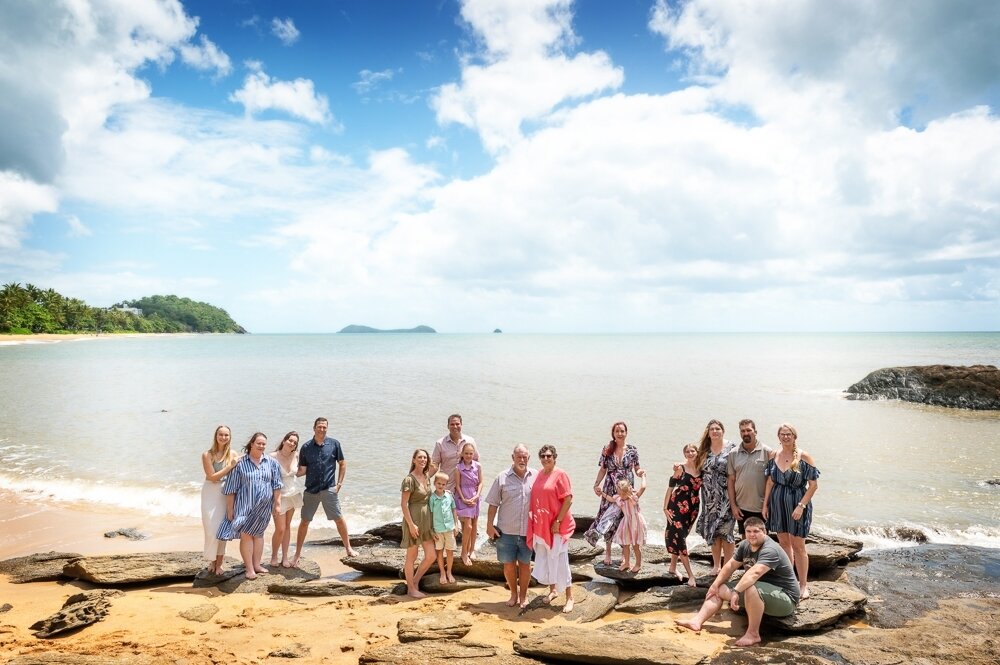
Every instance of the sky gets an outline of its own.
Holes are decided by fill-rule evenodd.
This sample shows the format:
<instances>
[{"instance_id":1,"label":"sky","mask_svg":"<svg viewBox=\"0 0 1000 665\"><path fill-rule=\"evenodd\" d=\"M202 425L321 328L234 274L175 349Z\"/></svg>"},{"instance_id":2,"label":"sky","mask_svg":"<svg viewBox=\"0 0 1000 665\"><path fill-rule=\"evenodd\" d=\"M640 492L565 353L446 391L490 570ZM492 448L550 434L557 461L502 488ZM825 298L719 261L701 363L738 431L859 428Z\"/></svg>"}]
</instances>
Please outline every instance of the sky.
<instances>
[{"instance_id":1,"label":"sky","mask_svg":"<svg viewBox=\"0 0 1000 665\"><path fill-rule=\"evenodd\" d=\"M334 332L350 323L393 329L427 324L441 332L880 331L1000 330L1000 3L977 0L380 0L0 0L0 282L32 283L99 306L155 294L174 294L219 305L251 332Z\"/></svg>"}]
</instances>

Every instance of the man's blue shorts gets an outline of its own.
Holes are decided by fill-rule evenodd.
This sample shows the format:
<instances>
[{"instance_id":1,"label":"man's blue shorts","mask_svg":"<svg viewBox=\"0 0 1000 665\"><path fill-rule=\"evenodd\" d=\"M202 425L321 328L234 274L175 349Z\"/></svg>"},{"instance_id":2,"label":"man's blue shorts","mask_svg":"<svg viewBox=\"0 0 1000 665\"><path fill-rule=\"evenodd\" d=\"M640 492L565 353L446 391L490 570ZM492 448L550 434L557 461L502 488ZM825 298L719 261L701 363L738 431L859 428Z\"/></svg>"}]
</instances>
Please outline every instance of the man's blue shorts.
<instances>
[{"instance_id":1,"label":"man's blue shorts","mask_svg":"<svg viewBox=\"0 0 1000 665\"><path fill-rule=\"evenodd\" d=\"M521 563L530 563L532 553L527 544L526 537L507 534L501 534L499 538L496 542L497 559L502 563L514 563L515 560Z\"/></svg>"}]
</instances>

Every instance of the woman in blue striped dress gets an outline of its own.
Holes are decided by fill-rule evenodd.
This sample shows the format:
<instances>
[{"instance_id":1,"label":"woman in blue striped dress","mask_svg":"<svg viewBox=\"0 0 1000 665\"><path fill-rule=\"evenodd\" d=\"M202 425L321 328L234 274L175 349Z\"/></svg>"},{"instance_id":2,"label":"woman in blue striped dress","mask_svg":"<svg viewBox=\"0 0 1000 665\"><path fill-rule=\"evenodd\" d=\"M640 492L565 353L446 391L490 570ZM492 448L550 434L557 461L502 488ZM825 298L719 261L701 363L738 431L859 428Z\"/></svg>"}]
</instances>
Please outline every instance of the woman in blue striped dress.
<instances>
[{"instance_id":1,"label":"woman in blue striped dress","mask_svg":"<svg viewBox=\"0 0 1000 665\"><path fill-rule=\"evenodd\" d=\"M769 529L777 534L779 544L793 563L800 586L800 598L805 599L809 595L807 582L809 560L804 541L810 530L813 511L811 500L818 488L819 471L815 466L813 458L797 446L797 431L790 424L782 424L777 431L781 448L765 467L766 481L762 513Z\"/></svg>"},{"instance_id":2,"label":"woman in blue striped dress","mask_svg":"<svg viewBox=\"0 0 1000 665\"><path fill-rule=\"evenodd\" d=\"M261 564L264 546L263 535L269 523L273 509L280 511L281 469L275 459L264 455L268 439L263 433L255 432L245 447L246 453L227 478L223 488L227 501L227 512L217 534L220 540L240 539L240 551L246 570L246 579L255 579L257 575L270 572Z\"/></svg>"}]
</instances>

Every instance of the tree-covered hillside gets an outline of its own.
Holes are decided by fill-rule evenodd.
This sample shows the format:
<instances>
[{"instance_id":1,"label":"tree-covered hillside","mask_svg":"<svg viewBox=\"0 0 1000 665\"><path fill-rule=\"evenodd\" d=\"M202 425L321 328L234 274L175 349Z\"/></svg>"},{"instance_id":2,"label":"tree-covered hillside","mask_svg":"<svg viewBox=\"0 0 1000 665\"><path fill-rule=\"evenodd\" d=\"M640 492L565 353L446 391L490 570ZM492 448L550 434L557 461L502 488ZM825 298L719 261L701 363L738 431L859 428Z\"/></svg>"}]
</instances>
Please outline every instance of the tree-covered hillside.
<instances>
[{"instance_id":1,"label":"tree-covered hillside","mask_svg":"<svg viewBox=\"0 0 1000 665\"><path fill-rule=\"evenodd\" d=\"M148 333L179 332L221 332L246 333L245 329L230 318L224 310L205 303L175 296L155 296L119 303L110 308L91 307L79 299L66 297L52 289L41 289L31 284L8 283L0 287L0 333L28 334L35 333L132 332Z\"/></svg>"}]
</instances>

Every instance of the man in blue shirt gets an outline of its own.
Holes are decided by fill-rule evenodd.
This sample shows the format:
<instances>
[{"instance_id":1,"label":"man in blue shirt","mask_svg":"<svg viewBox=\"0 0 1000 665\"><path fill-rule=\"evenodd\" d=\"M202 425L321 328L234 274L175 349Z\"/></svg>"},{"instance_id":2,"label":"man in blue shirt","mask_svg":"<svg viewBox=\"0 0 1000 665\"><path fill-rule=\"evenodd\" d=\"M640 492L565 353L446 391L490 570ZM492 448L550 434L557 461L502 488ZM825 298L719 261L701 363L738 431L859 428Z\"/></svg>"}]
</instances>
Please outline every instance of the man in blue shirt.
<instances>
[{"instance_id":1,"label":"man in blue shirt","mask_svg":"<svg viewBox=\"0 0 1000 665\"><path fill-rule=\"evenodd\" d=\"M297 533L295 553L291 562L293 567L297 565L309 527L318 507L322 504L327 518L334 521L348 556L357 555L350 543L347 525L343 517L339 501L339 493L343 484L346 472L346 461L339 441L327 436L328 422L327 418L319 417L314 422L314 437L305 443L300 450L297 476L305 476L305 488L300 522Z\"/></svg>"}]
</instances>

